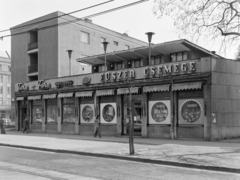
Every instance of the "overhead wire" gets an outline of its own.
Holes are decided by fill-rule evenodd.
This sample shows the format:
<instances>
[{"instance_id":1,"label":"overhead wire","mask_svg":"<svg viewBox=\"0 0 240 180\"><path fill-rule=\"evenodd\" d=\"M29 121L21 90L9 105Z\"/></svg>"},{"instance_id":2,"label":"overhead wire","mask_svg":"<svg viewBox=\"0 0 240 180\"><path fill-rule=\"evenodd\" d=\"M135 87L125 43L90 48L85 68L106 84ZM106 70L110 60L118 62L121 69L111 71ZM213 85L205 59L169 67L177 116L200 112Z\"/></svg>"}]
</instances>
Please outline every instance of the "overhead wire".
<instances>
[{"instance_id":1,"label":"overhead wire","mask_svg":"<svg viewBox=\"0 0 240 180\"><path fill-rule=\"evenodd\" d=\"M65 16L76 13L82 11L89 9L105 4L109 3L115 0L110 0L105 2L97 4L96 4L92 6L91 6L81 9L65 14L58 16L50 18L40 21L39 21L32 23L20 26L15 27L10 29L2 30L1 29L0 33L12 30L19 29L26 27L27 27L37 24L45 22L51 20Z\"/></svg>"},{"instance_id":2,"label":"overhead wire","mask_svg":"<svg viewBox=\"0 0 240 180\"><path fill-rule=\"evenodd\" d=\"M80 18L75 18L75 20L69 20L65 22L57 24L44 27L38 29L38 31L40 31L46 29L53 28L55 27L64 25L77 22L82 20L86 18L90 18L98 16L104 14L114 11L128 7L141 3L148 1L149 0L141 0L139 1L125 5L114 8L104 11L90 15ZM25 31L23 32L16 33L8 35L7 35L0 37L2 40L4 37L8 37L22 34L29 33L29 31ZM87 27L91 29L93 28ZM83 24L82 26L84 26Z\"/></svg>"}]
</instances>

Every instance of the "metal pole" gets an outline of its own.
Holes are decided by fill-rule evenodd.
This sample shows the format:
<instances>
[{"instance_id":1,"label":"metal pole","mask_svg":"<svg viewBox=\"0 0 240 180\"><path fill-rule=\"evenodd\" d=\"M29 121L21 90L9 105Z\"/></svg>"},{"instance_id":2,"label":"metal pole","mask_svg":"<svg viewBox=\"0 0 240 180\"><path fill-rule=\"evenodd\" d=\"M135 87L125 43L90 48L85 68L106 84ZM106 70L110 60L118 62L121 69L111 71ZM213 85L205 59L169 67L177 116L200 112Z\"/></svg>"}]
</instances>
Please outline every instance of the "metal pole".
<instances>
[{"instance_id":1,"label":"metal pole","mask_svg":"<svg viewBox=\"0 0 240 180\"><path fill-rule=\"evenodd\" d=\"M107 71L106 64L106 50L105 52L105 66L104 70Z\"/></svg>"},{"instance_id":2,"label":"metal pole","mask_svg":"<svg viewBox=\"0 0 240 180\"><path fill-rule=\"evenodd\" d=\"M151 43L149 41L149 67L151 64Z\"/></svg>"},{"instance_id":3,"label":"metal pole","mask_svg":"<svg viewBox=\"0 0 240 180\"><path fill-rule=\"evenodd\" d=\"M134 155L134 148L133 133L133 124L132 109L132 99L131 90L131 86L127 89L129 89L129 100L130 116L130 121L129 119L130 123L129 136L129 141L130 155Z\"/></svg>"}]
</instances>

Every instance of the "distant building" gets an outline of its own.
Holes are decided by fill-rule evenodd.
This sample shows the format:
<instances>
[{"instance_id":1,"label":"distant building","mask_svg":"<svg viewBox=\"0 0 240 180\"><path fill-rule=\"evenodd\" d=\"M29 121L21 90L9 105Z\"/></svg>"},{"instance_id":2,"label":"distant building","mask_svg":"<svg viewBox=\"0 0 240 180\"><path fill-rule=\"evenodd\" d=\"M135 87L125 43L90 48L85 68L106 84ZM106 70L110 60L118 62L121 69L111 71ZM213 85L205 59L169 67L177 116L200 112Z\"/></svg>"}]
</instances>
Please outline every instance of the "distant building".
<instances>
[{"instance_id":1,"label":"distant building","mask_svg":"<svg viewBox=\"0 0 240 180\"><path fill-rule=\"evenodd\" d=\"M15 95L18 102L17 114L21 114L22 103L26 105L29 110L32 132L54 133L84 135L93 135L93 128L95 116L100 114L101 133L106 136L129 136L129 124L132 116L134 131L134 135L146 138L171 139L200 139L209 140L231 138L240 136L240 62L226 59L184 39L152 45L152 55L149 61L148 56L148 46L119 51L107 54L107 70L103 71L101 67L104 66L104 55L102 54L78 59L79 62L86 62L92 65L94 71L91 73L65 77L46 79L40 85L38 80L15 85ZM22 120L20 115L17 122L21 126ZM128 92L131 86L131 100Z\"/></svg>"},{"instance_id":2,"label":"distant building","mask_svg":"<svg viewBox=\"0 0 240 180\"><path fill-rule=\"evenodd\" d=\"M145 46L147 43L131 37L125 34L122 34L97 25L92 23L91 19L80 19L68 15L63 17L64 13L60 12L55 12L50 14L37 18L11 28L11 34L13 35L11 39L12 76L12 85L29 81L35 81L61 77L65 76L74 75L89 73L92 71L92 66L77 62L76 59L104 53L102 42L105 41L109 42L107 52L111 52L121 50ZM27 112L26 105L21 106L22 112L20 116L24 116ZM13 119L15 119L15 103L12 104L12 113ZM71 69L70 71L69 55L67 50L72 50L71 59ZM14 91L12 91L12 98L14 98ZM65 24L71 21L73 22L70 24ZM46 21L51 18L54 18L48 21ZM61 15L62 17L56 18Z\"/></svg>"},{"instance_id":3,"label":"distant building","mask_svg":"<svg viewBox=\"0 0 240 180\"><path fill-rule=\"evenodd\" d=\"M9 59L5 54L3 58L3 53L0 53L1 57L0 55L0 117L11 119L11 59ZM13 85L12 87L14 87Z\"/></svg>"}]
</instances>

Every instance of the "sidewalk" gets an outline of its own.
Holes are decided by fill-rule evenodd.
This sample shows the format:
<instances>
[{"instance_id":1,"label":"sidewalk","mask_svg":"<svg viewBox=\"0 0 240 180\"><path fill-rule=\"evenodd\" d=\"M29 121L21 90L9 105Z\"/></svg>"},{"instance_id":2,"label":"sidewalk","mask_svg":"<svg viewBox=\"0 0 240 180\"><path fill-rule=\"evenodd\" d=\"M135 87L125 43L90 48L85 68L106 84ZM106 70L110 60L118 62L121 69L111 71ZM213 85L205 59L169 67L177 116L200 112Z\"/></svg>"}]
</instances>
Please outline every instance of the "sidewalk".
<instances>
[{"instance_id":1,"label":"sidewalk","mask_svg":"<svg viewBox=\"0 0 240 180\"><path fill-rule=\"evenodd\" d=\"M0 135L0 145L33 149L63 153L72 153L77 154L120 159L143 162L159 164L170 165L193 168L213 170L220 171L240 173L240 143L230 143L216 142L198 141L176 140L166 140L142 138L134 138L135 146L135 155L130 156L129 153L128 137L111 137L95 138L88 136L53 134L38 134L34 133L28 134L22 134L21 132L13 131L8 131L6 135Z\"/></svg>"}]
</instances>

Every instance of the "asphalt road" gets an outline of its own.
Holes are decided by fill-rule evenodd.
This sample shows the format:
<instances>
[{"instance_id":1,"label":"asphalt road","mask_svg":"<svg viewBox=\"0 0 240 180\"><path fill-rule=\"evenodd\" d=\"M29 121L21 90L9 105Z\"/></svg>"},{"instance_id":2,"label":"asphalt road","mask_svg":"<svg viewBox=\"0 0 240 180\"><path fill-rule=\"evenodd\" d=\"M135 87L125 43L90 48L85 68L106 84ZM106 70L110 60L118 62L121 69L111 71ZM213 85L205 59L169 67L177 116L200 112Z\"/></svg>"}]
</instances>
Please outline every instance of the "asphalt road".
<instances>
[{"instance_id":1,"label":"asphalt road","mask_svg":"<svg viewBox=\"0 0 240 180\"><path fill-rule=\"evenodd\" d=\"M89 179L95 180L99 179L106 180L179 180L207 180L205 179L214 180L240 180L240 175L236 174L219 172L175 167L151 164L143 163L139 163L121 160L92 157L68 154L63 154L46 152L6 147L0 147L0 179L9 179L7 180L16 179L40 179L76 179L85 180Z\"/></svg>"}]
</instances>

